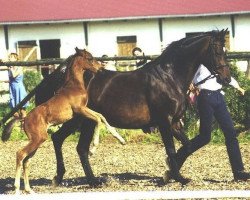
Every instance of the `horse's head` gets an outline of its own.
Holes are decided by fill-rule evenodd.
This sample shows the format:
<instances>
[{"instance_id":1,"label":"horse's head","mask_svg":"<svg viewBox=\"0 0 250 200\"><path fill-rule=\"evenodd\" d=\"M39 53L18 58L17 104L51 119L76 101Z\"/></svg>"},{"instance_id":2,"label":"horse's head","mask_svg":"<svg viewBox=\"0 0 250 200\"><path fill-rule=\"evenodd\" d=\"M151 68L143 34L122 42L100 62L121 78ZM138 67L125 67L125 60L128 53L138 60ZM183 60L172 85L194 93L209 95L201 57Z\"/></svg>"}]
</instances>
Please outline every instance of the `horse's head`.
<instances>
[{"instance_id":1,"label":"horse's head","mask_svg":"<svg viewBox=\"0 0 250 200\"><path fill-rule=\"evenodd\" d=\"M227 85L231 80L231 78L229 66L226 59L225 46L225 36L227 32L227 28L225 31L224 29L221 31L213 31L208 33L210 39L208 40L209 44L208 46L208 50L206 54L206 58L203 64L211 71L211 73L216 75L217 76L217 80L219 83Z\"/></svg>"},{"instance_id":2,"label":"horse's head","mask_svg":"<svg viewBox=\"0 0 250 200\"><path fill-rule=\"evenodd\" d=\"M81 50L76 47L75 49L76 51L75 58L78 58L79 63L80 61L80 65L82 68L82 70L89 70L95 73L99 70L103 68L103 65L95 59L94 58L91 53L90 53L84 49L85 50Z\"/></svg>"}]
</instances>

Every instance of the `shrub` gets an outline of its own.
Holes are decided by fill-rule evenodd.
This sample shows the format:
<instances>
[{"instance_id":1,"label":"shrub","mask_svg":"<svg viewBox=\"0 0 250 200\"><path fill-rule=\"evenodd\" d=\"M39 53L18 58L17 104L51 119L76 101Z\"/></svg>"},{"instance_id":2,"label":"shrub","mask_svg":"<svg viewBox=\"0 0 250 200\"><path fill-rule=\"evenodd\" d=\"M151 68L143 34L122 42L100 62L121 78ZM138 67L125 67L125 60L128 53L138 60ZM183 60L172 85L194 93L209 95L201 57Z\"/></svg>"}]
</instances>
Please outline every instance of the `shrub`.
<instances>
[{"instance_id":1,"label":"shrub","mask_svg":"<svg viewBox=\"0 0 250 200\"><path fill-rule=\"evenodd\" d=\"M225 93L225 98L227 105L235 126L242 127L246 130L250 128L250 80L246 77L244 73L239 71L237 67L235 62L231 62L231 75L238 81L240 86L247 91L243 97L235 88L228 86L230 87L224 87L223 90ZM197 125L198 116L195 107L189 107L185 115L185 129L189 138L192 138L199 133L199 125ZM219 129L219 127L215 122L212 135L212 141L215 143L219 143L224 142L224 138L223 134ZM250 137L248 132L244 136L246 139Z\"/></svg>"},{"instance_id":2,"label":"shrub","mask_svg":"<svg viewBox=\"0 0 250 200\"><path fill-rule=\"evenodd\" d=\"M245 74L244 73L239 71L236 66L235 63L232 63L231 68L231 75L239 82L240 86L246 90L245 95L243 96L234 88L233 87L229 87L225 88L225 99L227 103L230 113L235 124L240 124L245 125L246 128L250 128L249 126L250 114L250 80L246 78Z\"/></svg>"},{"instance_id":3,"label":"shrub","mask_svg":"<svg viewBox=\"0 0 250 200\"><path fill-rule=\"evenodd\" d=\"M24 74L24 84L26 89L28 93L31 91L41 82L42 78L40 73L36 71L25 71Z\"/></svg>"}]
</instances>

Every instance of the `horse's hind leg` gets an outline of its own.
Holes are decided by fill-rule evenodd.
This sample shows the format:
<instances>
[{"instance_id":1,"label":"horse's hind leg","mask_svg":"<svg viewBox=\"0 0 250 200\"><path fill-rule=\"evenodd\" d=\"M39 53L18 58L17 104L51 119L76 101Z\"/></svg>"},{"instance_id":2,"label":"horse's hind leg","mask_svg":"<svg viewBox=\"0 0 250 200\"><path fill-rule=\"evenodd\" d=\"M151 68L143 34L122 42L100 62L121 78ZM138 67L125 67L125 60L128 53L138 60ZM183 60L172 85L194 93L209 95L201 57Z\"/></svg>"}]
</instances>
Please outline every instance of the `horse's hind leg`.
<instances>
[{"instance_id":1,"label":"horse's hind leg","mask_svg":"<svg viewBox=\"0 0 250 200\"><path fill-rule=\"evenodd\" d=\"M53 179L53 184L54 186L58 186L62 181L63 177L65 173L65 169L62 152L62 147L63 143L67 137L76 131L77 127L77 121L81 120L80 119L76 117L71 120L63 124L61 128L55 133L53 133L51 137L52 139L55 151L57 166L57 173L55 177Z\"/></svg>"},{"instance_id":2,"label":"horse's hind leg","mask_svg":"<svg viewBox=\"0 0 250 200\"><path fill-rule=\"evenodd\" d=\"M31 141L22 149L17 152L16 167L15 187L16 194L19 194L20 192L20 187L21 169L23 163L24 171L24 181L26 185L25 186L25 190L29 193L33 192L32 191L29 185L28 172L29 169L27 169L28 165L28 159L30 155L35 154L32 152L35 152L38 148L45 140L44 139L40 139L42 140Z\"/></svg>"},{"instance_id":3,"label":"horse's hind leg","mask_svg":"<svg viewBox=\"0 0 250 200\"><path fill-rule=\"evenodd\" d=\"M24 179L25 191L29 193L33 193L33 192L30 186L29 181L29 174L30 170L29 172L30 167L29 164L30 164L30 160L33 156L35 154L36 150L33 152L24 159L23 163L24 175Z\"/></svg>"}]
</instances>

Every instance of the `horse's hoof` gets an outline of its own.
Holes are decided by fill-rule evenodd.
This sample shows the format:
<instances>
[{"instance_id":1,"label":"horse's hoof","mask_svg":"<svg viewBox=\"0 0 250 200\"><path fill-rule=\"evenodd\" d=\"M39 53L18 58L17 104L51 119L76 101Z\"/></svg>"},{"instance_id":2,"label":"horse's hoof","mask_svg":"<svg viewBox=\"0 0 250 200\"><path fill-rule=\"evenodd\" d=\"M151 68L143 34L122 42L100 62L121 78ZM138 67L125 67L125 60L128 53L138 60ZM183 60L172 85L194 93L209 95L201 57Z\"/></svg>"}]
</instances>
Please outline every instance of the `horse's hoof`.
<instances>
[{"instance_id":1,"label":"horse's hoof","mask_svg":"<svg viewBox=\"0 0 250 200\"><path fill-rule=\"evenodd\" d=\"M15 195L20 195L21 193L21 191L19 190L15 190Z\"/></svg>"},{"instance_id":2,"label":"horse's hoof","mask_svg":"<svg viewBox=\"0 0 250 200\"><path fill-rule=\"evenodd\" d=\"M179 181L182 185L186 185L187 184L192 180L188 178L181 178L183 179Z\"/></svg>"},{"instance_id":3,"label":"horse's hoof","mask_svg":"<svg viewBox=\"0 0 250 200\"><path fill-rule=\"evenodd\" d=\"M192 179L185 178L180 175L180 174L176 176L173 175L170 170L167 170L164 175L163 177L164 183L169 183L171 179L175 180L177 182L182 183L180 184L184 185L188 184L191 180Z\"/></svg>"},{"instance_id":4,"label":"horse's hoof","mask_svg":"<svg viewBox=\"0 0 250 200\"><path fill-rule=\"evenodd\" d=\"M91 187L95 188L100 187L105 183L107 182L107 179L103 178L94 178L88 181L88 182L90 186Z\"/></svg>"},{"instance_id":5,"label":"horse's hoof","mask_svg":"<svg viewBox=\"0 0 250 200\"><path fill-rule=\"evenodd\" d=\"M170 181L172 177L171 178L171 173L168 169L164 174L163 179L165 184L168 183L170 182L168 181Z\"/></svg>"},{"instance_id":6,"label":"horse's hoof","mask_svg":"<svg viewBox=\"0 0 250 200\"><path fill-rule=\"evenodd\" d=\"M59 176L55 176L52 180L52 185L53 187L57 187L62 183L62 179L60 178L57 177Z\"/></svg>"},{"instance_id":7,"label":"horse's hoof","mask_svg":"<svg viewBox=\"0 0 250 200\"><path fill-rule=\"evenodd\" d=\"M27 189L24 191L28 194L35 194L35 192L31 189Z\"/></svg>"},{"instance_id":8,"label":"horse's hoof","mask_svg":"<svg viewBox=\"0 0 250 200\"><path fill-rule=\"evenodd\" d=\"M126 143L126 141L124 140L120 142L122 143L120 144L125 145Z\"/></svg>"}]
</instances>

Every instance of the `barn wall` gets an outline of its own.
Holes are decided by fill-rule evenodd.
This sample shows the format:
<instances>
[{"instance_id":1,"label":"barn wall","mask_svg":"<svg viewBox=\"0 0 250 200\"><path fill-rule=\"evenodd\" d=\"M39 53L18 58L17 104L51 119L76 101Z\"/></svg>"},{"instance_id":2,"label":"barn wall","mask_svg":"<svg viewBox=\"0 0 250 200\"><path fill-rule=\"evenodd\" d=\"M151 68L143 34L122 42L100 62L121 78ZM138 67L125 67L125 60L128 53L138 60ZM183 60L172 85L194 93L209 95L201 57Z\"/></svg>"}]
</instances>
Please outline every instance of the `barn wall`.
<instances>
[{"instance_id":1,"label":"barn wall","mask_svg":"<svg viewBox=\"0 0 250 200\"><path fill-rule=\"evenodd\" d=\"M137 38L137 46L141 48L146 54L160 54L160 42L159 35L158 24L157 20L132 20L130 21L125 21L103 22L99 22L91 23L89 27L89 50L99 56L106 54L110 56L117 55L117 36L128 36L135 35Z\"/></svg>"},{"instance_id":2,"label":"barn wall","mask_svg":"<svg viewBox=\"0 0 250 200\"><path fill-rule=\"evenodd\" d=\"M250 15L243 15L241 16L236 16L235 19L235 32L234 49L236 51L250 51L250 45L249 41L250 35Z\"/></svg>"},{"instance_id":3,"label":"barn wall","mask_svg":"<svg viewBox=\"0 0 250 200\"><path fill-rule=\"evenodd\" d=\"M32 40L36 40L37 41L37 45L39 45L39 40L60 39L61 43L60 54L63 59L74 52L74 49L77 45L80 49L85 47L84 36L83 26L82 23L73 23L71 24L61 24L39 25L23 25L9 26L9 34L10 50L13 49L18 41ZM38 58L40 58L40 55L38 50Z\"/></svg>"},{"instance_id":4,"label":"barn wall","mask_svg":"<svg viewBox=\"0 0 250 200\"><path fill-rule=\"evenodd\" d=\"M186 36L185 34L189 32L202 32L214 30L219 29L219 30L229 28L229 32L231 28L230 22L230 18L228 17L208 17L210 18L204 17L199 17L197 18L189 18L169 19L165 19L163 24L164 30L163 36L164 40L164 45L167 45L166 46L173 41L178 40Z\"/></svg>"},{"instance_id":5,"label":"barn wall","mask_svg":"<svg viewBox=\"0 0 250 200\"><path fill-rule=\"evenodd\" d=\"M116 21L94 22L88 22L88 50L92 52L95 56L99 56L106 54L110 56L117 55L117 36L124 36L137 35L137 45L147 54L159 54L161 51L161 45L160 41L158 19L146 19L144 20L130 20ZM39 40L50 39L61 39L60 57L65 58L74 52L74 47L86 48L84 30L82 22L73 23L41 24L17 25L9 25L9 43L10 49L15 49L17 41L32 40L36 40L39 46ZM173 41L183 38L187 32L200 32L218 29L228 28L232 34L230 16L221 16L219 17L209 17L187 18L167 18L163 20L163 47L165 47ZM248 44L250 28L250 15L240 15L235 17L235 38L230 34L230 39L231 51L250 51L250 45ZM5 44L3 26L0 26L0 44L2 48L0 50L0 58L3 58L5 53ZM38 50L38 58L40 58L40 54Z\"/></svg>"},{"instance_id":6,"label":"barn wall","mask_svg":"<svg viewBox=\"0 0 250 200\"><path fill-rule=\"evenodd\" d=\"M0 26L0 48L1 46L0 51L0 59L2 59L6 58L7 54L6 56L5 43L4 34L4 30L3 26Z\"/></svg>"}]
</instances>

